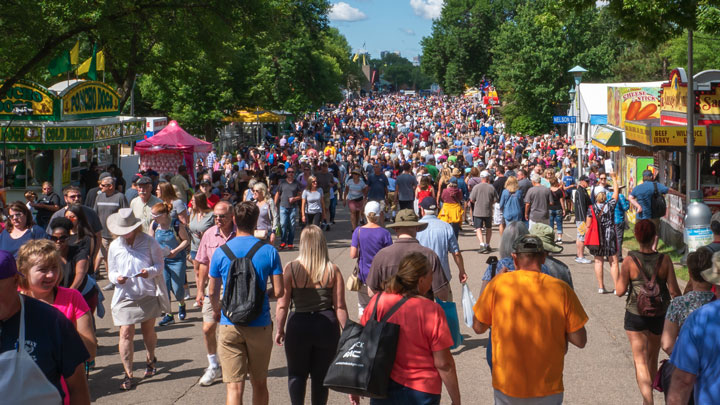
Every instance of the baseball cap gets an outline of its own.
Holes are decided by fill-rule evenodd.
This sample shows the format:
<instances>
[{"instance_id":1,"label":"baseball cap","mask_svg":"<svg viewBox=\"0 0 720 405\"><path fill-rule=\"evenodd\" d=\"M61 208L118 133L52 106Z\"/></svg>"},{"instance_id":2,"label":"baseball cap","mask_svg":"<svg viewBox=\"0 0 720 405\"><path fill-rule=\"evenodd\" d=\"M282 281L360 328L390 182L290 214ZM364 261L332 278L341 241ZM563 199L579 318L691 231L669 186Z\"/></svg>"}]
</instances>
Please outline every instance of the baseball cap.
<instances>
[{"instance_id":1,"label":"baseball cap","mask_svg":"<svg viewBox=\"0 0 720 405\"><path fill-rule=\"evenodd\" d=\"M148 177L146 176L142 176L144 177L139 178L136 182L137 185L152 184L152 180Z\"/></svg>"},{"instance_id":2,"label":"baseball cap","mask_svg":"<svg viewBox=\"0 0 720 405\"><path fill-rule=\"evenodd\" d=\"M12 254L6 251L0 250L0 279L6 279L12 277L17 274L21 274L17 270L16 261Z\"/></svg>"},{"instance_id":3,"label":"baseball cap","mask_svg":"<svg viewBox=\"0 0 720 405\"><path fill-rule=\"evenodd\" d=\"M587 175L583 175L579 177L578 181L589 181L589 179Z\"/></svg>"},{"instance_id":4,"label":"baseball cap","mask_svg":"<svg viewBox=\"0 0 720 405\"><path fill-rule=\"evenodd\" d=\"M106 178L111 178L113 177L111 173L107 172L102 172L99 176L99 180L102 180Z\"/></svg>"},{"instance_id":5,"label":"baseball cap","mask_svg":"<svg viewBox=\"0 0 720 405\"><path fill-rule=\"evenodd\" d=\"M490 173L488 171L484 170L480 173L480 177L490 177Z\"/></svg>"},{"instance_id":6,"label":"baseball cap","mask_svg":"<svg viewBox=\"0 0 720 405\"><path fill-rule=\"evenodd\" d=\"M365 206L364 211L365 215L372 213L376 215L379 215L381 211L381 206L379 202L375 201L368 201Z\"/></svg>"},{"instance_id":7,"label":"baseball cap","mask_svg":"<svg viewBox=\"0 0 720 405\"><path fill-rule=\"evenodd\" d=\"M513 253L545 253L543 242L539 237L534 235L527 234L518 238L513 244Z\"/></svg>"},{"instance_id":8,"label":"baseball cap","mask_svg":"<svg viewBox=\"0 0 720 405\"><path fill-rule=\"evenodd\" d=\"M209 185L211 184L209 180L205 179L202 179L199 183L199 185Z\"/></svg>"},{"instance_id":9,"label":"baseball cap","mask_svg":"<svg viewBox=\"0 0 720 405\"><path fill-rule=\"evenodd\" d=\"M430 210L434 211L437 210L437 205L435 199L429 196L423 199L420 203L420 207L421 207L425 210Z\"/></svg>"}]
</instances>

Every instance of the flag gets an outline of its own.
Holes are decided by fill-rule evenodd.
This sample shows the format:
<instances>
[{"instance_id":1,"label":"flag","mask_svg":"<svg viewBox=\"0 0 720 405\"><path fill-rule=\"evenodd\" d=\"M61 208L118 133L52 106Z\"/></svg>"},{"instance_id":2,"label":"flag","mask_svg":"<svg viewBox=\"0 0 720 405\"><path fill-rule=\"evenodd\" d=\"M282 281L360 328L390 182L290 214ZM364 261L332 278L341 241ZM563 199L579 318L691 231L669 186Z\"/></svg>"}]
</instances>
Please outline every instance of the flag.
<instances>
[{"instance_id":1,"label":"flag","mask_svg":"<svg viewBox=\"0 0 720 405\"><path fill-rule=\"evenodd\" d=\"M92 80L97 80L97 46L96 42L93 46L93 51L88 72L88 78Z\"/></svg>"},{"instance_id":2,"label":"flag","mask_svg":"<svg viewBox=\"0 0 720 405\"><path fill-rule=\"evenodd\" d=\"M367 65L366 60L366 56L367 55L363 54L363 66Z\"/></svg>"},{"instance_id":3,"label":"flag","mask_svg":"<svg viewBox=\"0 0 720 405\"><path fill-rule=\"evenodd\" d=\"M70 59L70 51L62 51L61 53L51 60L47 68L51 75L52 76L56 76L64 73L70 71L72 67Z\"/></svg>"},{"instance_id":4,"label":"flag","mask_svg":"<svg viewBox=\"0 0 720 405\"><path fill-rule=\"evenodd\" d=\"M77 65L79 62L79 39L70 51L69 55L70 63L73 65Z\"/></svg>"},{"instance_id":5,"label":"flag","mask_svg":"<svg viewBox=\"0 0 720 405\"><path fill-rule=\"evenodd\" d=\"M75 73L79 76L84 74L88 74L93 57L86 59L77 69ZM96 54L96 71L105 71L105 60L104 51L102 50Z\"/></svg>"},{"instance_id":6,"label":"flag","mask_svg":"<svg viewBox=\"0 0 720 405\"><path fill-rule=\"evenodd\" d=\"M360 54L356 53L353 58L352 61L355 62L358 60L359 56L359 55Z\"/></svg>"},{"instance_id":7,"label":"flag","mask_svg":"<svg viewBox=\"0 0 720 405\"><path fill-rule=\"evenodd\" d=\"M105 59L104 52L102 49L101 51L97 53L96 60L96 70L99 71L104 71L105 69Z\"/></svg>"}]
</instances>

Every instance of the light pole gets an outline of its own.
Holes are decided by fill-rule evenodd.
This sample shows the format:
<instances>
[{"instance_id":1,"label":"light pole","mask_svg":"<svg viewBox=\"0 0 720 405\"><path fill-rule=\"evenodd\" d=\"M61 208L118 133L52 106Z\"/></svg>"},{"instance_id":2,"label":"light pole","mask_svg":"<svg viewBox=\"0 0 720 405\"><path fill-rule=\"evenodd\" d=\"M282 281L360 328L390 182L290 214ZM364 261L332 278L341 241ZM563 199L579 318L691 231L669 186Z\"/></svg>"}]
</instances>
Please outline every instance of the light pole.
<instances>
[{"instance_id":1,"label":"light pole","mask_svg":"<svg viewBox=\"0 0 720 405\"><path fill-rule=\"evenodd\" d=\"M570 105L569 112L570 113L574 116L575 116L574 103L576 91L574 87L573 88L572 86L568 92L570 101ZM568 139L572 139L573 136L570 134L570 130L571 126L569 124L568 126ZM574 127L573 125L573 129L575 129Z\"/></svg>"},{"instance_id":2,"label":"light pole","mask_svg":"<svg viewBox=\"0 0 720 405\"><path fill-rule=\"evenodd\" d=\"M579 135L583 137L582 139L583 151L587 143L587 140L582 132L580 117L581 117L580 110L580 90L579 86L582 80L582 74L589 71L578 65L567 71L573 75L575 83L575 90L576 92L574 100L575 104L576 122L575 141L577 147L577 138ZM581 168L578 172L578 176L583 175L584 163L584 154L581 149L579 155L580 161L579 163Z\"/></svg>"}]
</instances>

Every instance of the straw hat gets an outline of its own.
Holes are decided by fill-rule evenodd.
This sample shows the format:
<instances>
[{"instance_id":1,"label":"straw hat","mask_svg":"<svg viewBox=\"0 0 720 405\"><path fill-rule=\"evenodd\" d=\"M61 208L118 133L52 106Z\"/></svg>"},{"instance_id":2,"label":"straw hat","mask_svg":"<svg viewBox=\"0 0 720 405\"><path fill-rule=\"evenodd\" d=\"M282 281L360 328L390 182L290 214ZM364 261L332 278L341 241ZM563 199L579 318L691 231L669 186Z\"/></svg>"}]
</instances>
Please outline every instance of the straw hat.
<instances>
[{"instance_id":1,"label":"straw hat","mask_svg":"<svg viewBox=\"0 0 720 405\"><path fill-rule=\"evenodd\" d=\"M131 208L121 208L118 212L109 216L107 220L107 227L110 232L115 235L120 236L126 235L142 225L142 221L136 218Z\"/></svg>"}]
</instances>

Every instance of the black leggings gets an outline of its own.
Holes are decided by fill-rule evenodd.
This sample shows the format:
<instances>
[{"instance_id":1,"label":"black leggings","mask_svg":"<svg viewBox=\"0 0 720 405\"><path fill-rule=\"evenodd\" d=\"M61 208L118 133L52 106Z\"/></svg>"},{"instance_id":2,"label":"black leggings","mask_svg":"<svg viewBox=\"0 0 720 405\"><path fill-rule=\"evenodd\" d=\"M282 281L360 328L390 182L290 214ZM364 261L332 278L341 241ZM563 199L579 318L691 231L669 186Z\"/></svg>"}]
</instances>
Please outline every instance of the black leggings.
<instances>
[{"instance_id":1,"label":"black leggings","mask_svg":"<svg viewBox=\"0 0 720 405\"><path fill-rule=\"evenodd\" d=\"M301 405L305 403L306 383L309 375L311 379L311 401L312 405L326 404L328 399L328 389L322 385L329 366L336 353L338 343L340 335L340 328L334 310L329 309L324 311L311 313L302 313L292 312L289 317L286 329L286 338L284 344L287 362L289 394L293 405L297 404Z\"/></svg>"},{"instance_id":2,"label":"black leggings","mask_svg":"<svg viewBox=\"0 0 720 405\"><path fill-rule=\"evenodd\" d=\"M306 225L314 224L315 225L319 226L321 221L322 213L322 212L318 213L306 213Z\"/></svg>"}]
</instances>

